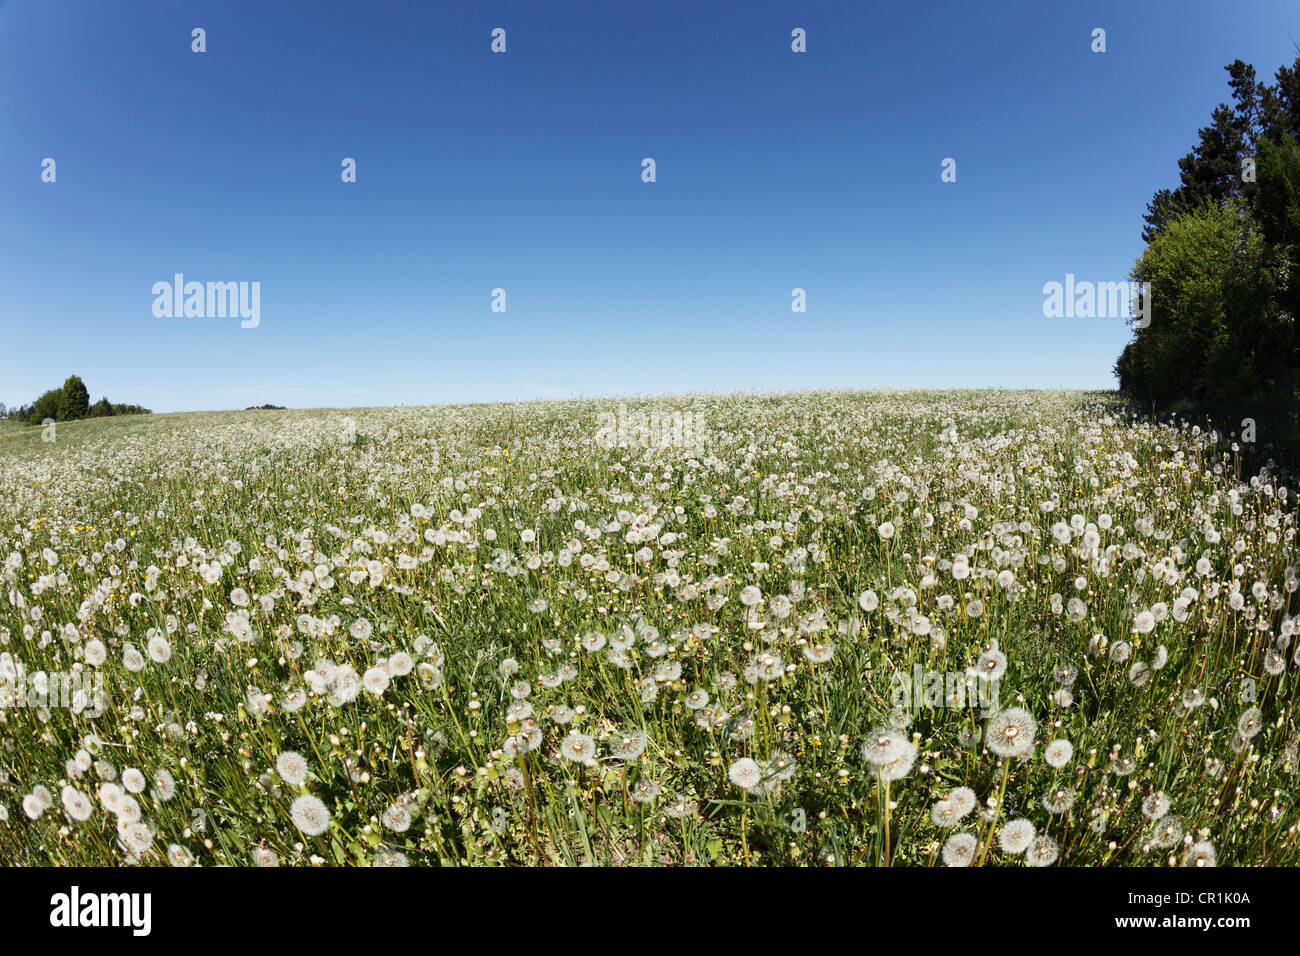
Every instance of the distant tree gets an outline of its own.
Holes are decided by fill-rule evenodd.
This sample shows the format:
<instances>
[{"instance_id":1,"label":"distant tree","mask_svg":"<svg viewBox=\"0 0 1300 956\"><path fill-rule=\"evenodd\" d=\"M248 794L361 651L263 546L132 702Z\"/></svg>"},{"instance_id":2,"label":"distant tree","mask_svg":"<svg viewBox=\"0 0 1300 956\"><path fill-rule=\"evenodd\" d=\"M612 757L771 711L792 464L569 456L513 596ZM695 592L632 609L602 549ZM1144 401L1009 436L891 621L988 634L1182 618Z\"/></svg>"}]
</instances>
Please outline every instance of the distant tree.
<instances>
[{"instance_id":1,"label":"distant tree","mask_svg":"<svg viewBox=\"0 0 1300 956\"><path fill-rule=\"evenodd\" d=\"M47 391L37 398L33 404L29 419L30 424L38 425L47 419L57 419L62 395L62 389L53 389Z\"/></svg>"},{"instance_id":2,"label":"distant tree","mask_svg":"<svg viewBox=\"0 0 1300 956\"><path fill-rule=\"evenodd\" d=\"M81 378L73 374L65 382L60 393L58 420L63 421L79 420L87 416L90 403L89 392Z\"/></svg>"},{"instance_id":3,"label":"distant tree","mask_svg":"<svg viewBox=\"0 0 1300 956\"><path fill-rule=\"evenodd\" d=\"M63 387L45 392L32 404L9 410L8 417L39 426L46 418L64 422L89 417L102 417L131 414L151 414L151 410L132 404L114 405L104 396L92 406L89 399L89 392L80 377L73 375L68 378Z\"/></svg>"}]
</instances>

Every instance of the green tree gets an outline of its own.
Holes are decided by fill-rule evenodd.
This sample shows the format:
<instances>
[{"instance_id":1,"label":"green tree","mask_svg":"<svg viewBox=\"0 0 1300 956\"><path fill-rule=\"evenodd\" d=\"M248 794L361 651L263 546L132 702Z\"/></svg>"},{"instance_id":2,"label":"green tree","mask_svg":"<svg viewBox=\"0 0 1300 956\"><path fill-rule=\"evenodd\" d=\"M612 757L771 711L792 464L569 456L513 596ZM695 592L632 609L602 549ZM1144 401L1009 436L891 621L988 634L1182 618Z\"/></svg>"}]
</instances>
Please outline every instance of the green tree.
<instances>
[{"instance_id":1,"label":"green tree","mask_svg":"<svg viewBox=\"0 0 1300 956\"><path fill-rule=\"evenodd\" d=\"M1266 143L1280 144L1285 135L1300 136L1300 56L1292 68L1282 67L1276 72L1274 85L1258 82L1254 67L1238 59L1226 67L1233 104L1220 104L1212 113L1210 125L1200 130L1197 145L1179 161L1179 186L1158 190L1148 205L1142 239L1149 243L1170 221L1195 210L1207 201L1221 204L1242 198L1253 211L1260 186L1242 176L1242 160L1260 155Z\"/></svg>"},{"instance_id":2,"label":"green tree","mask_svg":"<svg viewBox=\"0 0 1300 956\"><path fill-rule=\"evenodd\" d=\"M46 419L57 419L62 395L61 389L52 389L42 394L33 404L29 420L30 424L39 425Z\"/></svg>"},{"instance_id":3,"label":"green tree","mask_svg":"<svg viewBox=\"0 0 1300 956\"><path fill-rule=\"evenodd\" d=\"M1300 143L1292 135L1284 135L1277 146L1268 141L1261 145L1258 161L1258 181L1257 216L1267 249L1268 264L1279 277L1277 297L1282 322L1289 326L1284 349L1288 352L1287 363L1292 370L1300 370Z\"/></svg>"},{"instance_id":4,"label":"green tree","mask_svg":"<svg viewBox=\"0 0 1300 956\"><path fill-rule=\"evenodd\" d=\"M72 375L65 382L62 388L58 408L58 420L67 421L85 418L89 410L90 402L88 390L80 377Z\"/></svg>"},{"instance_id":5,"label":"green tree","mask_svg":"<svg viewBox=\"0 0 1300 956\"><path fill-rule=\"evenodd\" d=\"M1279 348L1288 331L1271 302L1276 283L1273 270L1267 267L1264 239L1241 201L1235 200L1221 206L1206 199L1198 208L1168 221L1140 256L1131 275L1135 281L1151 283L1149 321L1115 366L1123 387L1139 397L1164 402L1186 399L1215 403L1242 400L1275 387L1283 369Z\"/></svg>"}]
</instances>

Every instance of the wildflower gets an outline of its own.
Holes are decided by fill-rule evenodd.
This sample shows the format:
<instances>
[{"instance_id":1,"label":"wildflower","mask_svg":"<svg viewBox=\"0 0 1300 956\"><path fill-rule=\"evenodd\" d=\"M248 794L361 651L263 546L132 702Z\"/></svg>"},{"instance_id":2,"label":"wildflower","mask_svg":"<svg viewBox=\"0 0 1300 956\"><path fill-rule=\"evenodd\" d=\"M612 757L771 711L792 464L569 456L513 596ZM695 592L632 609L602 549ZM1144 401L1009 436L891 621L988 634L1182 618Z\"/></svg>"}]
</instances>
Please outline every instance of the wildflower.
<instances>
[{"instance_id":1,"label":"wildflower","mask_svg":"<svg viewBox=\"0 0 1300 956\"><path fill-rule=\"evenodd\" d=\"M1053 815L1060 815L1068 812L1075 802L1075 791L1071 788L1064 787L1052 790L1044 794L1042 801L1044 808Z\"/></svg>"},{"instance_id":2,"label":"wildflower","mask_svg":"<svg viewBox=\"0 0 1300 956\"><path fill-rule=\"evenodd\" d=\"M65 786L60 794L65 811L72 819L79 822L83 822L90 818L93 811L93 805L87 796L71 786Z\"/></svg>"},{"instance_id":3,"label":"wildflower","mask_svg":"<svg viewBox=\"0 0 1300 956\"><path fill-rule=\"evenodd\" d=\"M643 777L631 788L630 797L634 803L651 803L658 797L661 785L657 782Z\"/></svg>"},{"instance_id":4,"label":"wildflower","mask_svg":"<svg viewBox=\"0 0 1300 956\"><path fill-rule=\"evenodd\" d=\"M1039 835L1032 840L1025 852L1027 862L1032 866L1043 867L1049 866L1056 861L1059 855L1059 848L1055 840L1045 835Z\"/></svg>"},{"instance_id":5,"label":"wildflower","mask_svg":"<svg viewBox=\"0 0 1300 956\"><path fill-rule=\"evenodd\" d=\"M821 664L829 662L832 658L834 653L834 645L820 644L813 644L803 648L803 655L811 662L817 664Z\"/></svg>"},{"instance_id":6,"label":"wildflower","mask_svg":"<svg viewBox=\"0 0 1300 956\"><path fill-rule=\"evenodd\" d=\"M290 810L294 825L301 831L310 836L315 836L324 833L328 828L330 820L330 814L324 803L315 796L304 794L293 801Z\"/></svg>"},{"instance_id":7,"label":"wildflower","mask_svg":"<svg viewBox=\"0 0 1300 956\"><path fill-rule=\"evenodd\" d=\"M1005 673L1007 668L1007 657L999 651L995 649L980 654L976 664L976 670L980 678L989 681L999 680Z\"/></svg>"},{"instance_id":8,"label":"wildflower","mask_svg":"<svg viewBox=\"0 0 1300 956\"><path fill-rule=\"evenodd\" d=\"M144 669L145 663L145 659L134 646L127 644L123 651L123 665L129 672L136 673Z\"/></svg>"},{"instance_id":9,"label":"wildflower","mask_svg":"<svg viewBox=\"0 0 1300 956\"><path fill-rule=\"evenodd\" d=\"M942 849L942 858L945 865L952 867L964 867L970 864L978 847L978 843L974 835L967 833L960 833L952 836L946 841Z\"/></svg>"},{"instance_id":10,"label":"wildflower","mask_svg":"<svg viewBox=\"0 0 1300 956\"><path fill-rule=\"evenodd\" d=\"M1044 750L1044 760L1053 768L1060 769L1070 762L1073 754L1073 747L1070 741L1062 739L1057 739L1049 743Z\"/></svg>"},{"instance_id":11,"label":"wildflower","mask_svg":"<svg viewBox=\"0 0 1300 956\"><path fill-rule=\"evenodd\" d=\"M986 744L993 753L1002 757L1018 757L1026 755L1032 750L1037 723L1029 712L1021 708L1011 708L995 713L987 722L985 736Z\"/></svg>"},{"instance_id":12,"label":"wildflower","mask_svg":"<svg viewBox=\"0 0 1300 956\"><path fill-rule=\"evenodd\" d=\"M1213 844L1209 841L1201 841L1192 844L1186 852L1183 862L1184 867L1215 867L1217 863L1217 855Z\"/></svg>"},{"instance_id":13,"label":"wildflower","mask_svg":"<svg viewBox=\"0 0 1300 956\"><path fill-rule=\"evenodd\" d=\"M946 828L957 825L960 821L961 817L957 814L956 809L946 797L937 801L932 805L931 818L934 824L942 828Z\"/></svg>"},{"instance_id":14,"label":"wildflower","mask_svg":"<svg viewBox=\"0 0 1300 956\"><path fill-rule=\"evenodd\" d=\"M157 663L165 663L169 661L171 656L172 650L170 643L163 636L159 635L150 639L147 645L147 651L151 659Z\"/></svg>"},{"instance_id":15,"label":"wildflower","mask_svg":"<svg viewBox=\"0 0 1300 956\"><path fill-rule=\"evenodd\" d=\"M299 786L306 782L308 771L308 764L301 754L296 751L282 751L276 758L276 769L281 778L293 786Z\"/></svg>"},{"instance_id":16,"label":"wildflower","mask_svg":"<svg viewBox=\"0 0 1300 956\"><path fill-rule=\"evenodd\" d=\"M254 865L260 867L278 867L280 863L279 855L273 850L261 847L255 847L252 851L252 857Z\"/></svg>"},{"instance_id":17,"label":"wildflower","mask_svg":"<svg viewBox=\"0 0 1300 956\"><path fill-rule=\"evenodd\" d=\"M1157 820L1163 817L1170 811L1171 804L1169 799L1163 791L1148 795L1143 801L1141 807L1142 814L1149 819Z\"/></svg>"},{"instance_id":18,"label":"wildflower","mask_svg":"<svg viewBox=\"0 0 1300 956\"><path fill-rule=\"evenodd\" d=\"M1113 762L1110 769L1119 776L1129 776L1138 769L1139 762L1133 754L1124 754Z\"/></svg>"},{"instance_id":19,"label":"wildflower","mask_svg":"<svg viewBox=\"0 0 1300 956\"><path fill-rule=\"evenodd\" d=\"M412 820L411 811L404 805L398 802L384 810L380 818L381 825L391 831L400 833L404 832L410 828Z\"/></svg>"},{"instance_id":20,"label":"wildflower","mask_svg":"<svg viewBox=\"0 0 1300 956\"><path fill-rule=\"evenodd\" d=\"M571 761L589 764L594 764L595 744L593 739L589 735L574 731L565 737L561 744L561 753L564 758Z\"/></svg>"},{"instance_id":21,"label":"wildflower","mask_svg":"<svg viewBox=\"0 0 1300 956\"><path fill-rule=\"evenodd\" d=\"M708 693L700 688L698 688L686 696L684 703L687 709L692 710L699 710L708 705L710 699Z\"/></svg>"},{"instance_id":22,"label":"wildflower","mask_svg":"<svg viewBox=\"0 0 1300 956\"><path fill-rule=\"evenodd\" d=\"M386 847L381 847L376 849L372 862L373 867L409 867L408 857L402 852Z\"/></svg>"},{"instance_id":23,"label":"wildflower","mask_svg":"<svg viewBox=\"0 0 1300 956\"><path fill-rule=\"evenodd\" d=\"M878 766L890 763L904 756L911 743L902 734L892 731L881 731L868 738L861 746L861 752L868 763Z\"/></svg>"},{"instance_id":24,"label":"wildflower","mask_svg":"<svg viewBox=\"0 0 1300 956\"><path fill-rule=\"evenodd\" d=\"M728 778L736 786L747 791L752 791L760 785L763 779L762 770L756 761L750 758L740 758L731 764L728 771Z\"/></svg>"},{"instance_id":25,"label":"wildflower","mask_svg":"<svg viewBox=\"0 0 1300 956\"><path fill-rule=\"evenodd\" d=\"M618 737L610 743L611 756L618 760L627 761L635 760L644 753L647 740L646 734L636 731Z\"/></svg>"},{"instance_id":26,"label":"wildflower","mask_svg":"<svg viewBox=\"0 0 1300 956\"><path fill-rule=\"evenodd\" d=\"M152 791L153 797L161 802L169 801L175 795L176 789L175 781L171 773L164 769L155 770L154 779L154 787Z\"/></svg>"},{"instance_id":27,"label":"wildflower","mask_svg":"<svg viewBox=\"0 0 1300 956\"><path fill-rule=\"evenodd\" d=\"M1155 822L1151 838L1153 846L1159 849L1169 849L1182 842L1184 835L1184 829L1180 819L1171 815L1167 815L1160 818Z\"/></svg>"},{"instance_id":28,"label":"wildflower","mask_svg":"<svg viewBox=\"0 0 1300 956\"><path fill-rule=\"evenodd\" d=\"M1005 852L1012 854L1024 853L1033 843L1036 833L1033 823L1025 818L1016 818L1004 824L999 832L999 844Z\"/></svg>"},{"instance_id":29,"label":"wildflower","mask_svg":"<svg viewBox=\"0 0 1300 956\"><path fill-rule=\"evenodd\" d=\"M367 691L375 695L381 695L388 689L390 678L386 668L376 666L366 670L362 677L362 684Z\"/></svg>"}]
</instances>

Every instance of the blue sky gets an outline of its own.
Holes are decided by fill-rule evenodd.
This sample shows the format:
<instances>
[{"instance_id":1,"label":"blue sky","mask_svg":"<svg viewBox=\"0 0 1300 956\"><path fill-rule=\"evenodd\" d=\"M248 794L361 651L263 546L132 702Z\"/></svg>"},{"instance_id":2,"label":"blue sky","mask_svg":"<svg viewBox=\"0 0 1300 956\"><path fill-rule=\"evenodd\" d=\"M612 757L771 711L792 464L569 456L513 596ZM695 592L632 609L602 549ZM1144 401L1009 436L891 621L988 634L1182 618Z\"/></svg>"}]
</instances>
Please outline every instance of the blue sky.
<instances>
[{"instance_id":1,"label":"blue sky","mask_svg":"<svg viewBox=\"0 0 1300 956\"><path fill-rule=\"evenodd\" d=\"M1244 2L767 3L234 2L0 0L0 401L19 405L77 372L93 393L166 411L276 404L313 407L824 387L1113 387L1112 363L1130 334L1124 319L1044 319L1042 284L1065 279L1124 280L1140 248L1141 215L1154 190L1176 183L1177 163L1228 93L1223 65L1241 57L1267 79L1294 60L1300 9L1292 0ZM155 318L152 285L178 273L188 280L261 282L260 325L245 330L237 318ZM1090 52L1092 28L1107 30L1107 53ZM342 158L357 159L357 183L340 181ZM957 183L939 181L944 157L957 160ZM494 27L506 29L507 53L489 51ZM207 53L191 52L192 28L206 29ZM792 288L806 289L807 313L791 312ZM807 30L807 53L790 51L793 28ZM642 158L655 158L657 182L641 182ZM57 182L41 182L43 158L57 160ZM491 311L493 288L506 289L506 313Z\"/></svg>"}]
</instances>

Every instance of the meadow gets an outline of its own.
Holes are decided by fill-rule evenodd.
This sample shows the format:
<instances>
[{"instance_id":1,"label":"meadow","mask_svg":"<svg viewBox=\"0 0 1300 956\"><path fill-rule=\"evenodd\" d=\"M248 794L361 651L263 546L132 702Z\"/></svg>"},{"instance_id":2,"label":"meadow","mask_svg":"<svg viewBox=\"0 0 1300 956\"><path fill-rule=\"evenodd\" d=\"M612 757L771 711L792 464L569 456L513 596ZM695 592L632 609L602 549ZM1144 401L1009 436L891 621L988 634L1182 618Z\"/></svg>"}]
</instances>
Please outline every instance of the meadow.
<instances>
[{"instance_id":1,"label":"meadow","mask_svg":"<svg viewBox=\"0 0 1300 956\"><path fill-rule=\"evenodd\" d=\"M625 400L627 407L696 423L688 444L669 426L597 436L611 401L129 416L60 424L49 442L38 427L0 427L0 755L0 863L11 865L848 865L1121 866L1298 865L1296 678L1300 621L1294 489L1268 467L1247 472L1238 449L1210 423L1137 420L1112 393L988 392L834 392Z\"/></svg>"}]
</instances>

